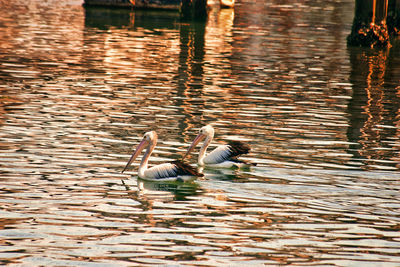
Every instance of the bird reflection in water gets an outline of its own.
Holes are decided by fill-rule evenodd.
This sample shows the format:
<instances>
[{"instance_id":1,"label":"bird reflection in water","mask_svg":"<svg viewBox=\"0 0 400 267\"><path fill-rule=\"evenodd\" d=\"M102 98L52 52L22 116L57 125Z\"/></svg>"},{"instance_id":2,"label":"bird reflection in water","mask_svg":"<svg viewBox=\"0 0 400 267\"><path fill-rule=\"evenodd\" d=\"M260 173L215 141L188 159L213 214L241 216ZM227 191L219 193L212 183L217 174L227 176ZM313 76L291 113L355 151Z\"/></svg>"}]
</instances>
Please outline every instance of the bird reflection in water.
<instances>
[{"instance_id":1,"label":"bird reflection in water","mask_svg":"<svg viewBox=\"0 0 400 267\"><path fill-rule=\"evenodd\" d=\"M137 180L137 187L138 191L134 195L134 199L139 201L138 197L139 198L144 196L148 199L167 199L165 198L176 200L187 200L186 197L198 195L202 194L201 186L195 181L151 181L142 179L138 177ZM120 180L127 191L135 191L130 189L129 185L124 182L126 181Z\"/></svg>"},{"instance_id":2,"label":"bird reflection in water","mask_svg":"<svg viewBox=\"0 0 400 267\"><path fill-rule=\"evenodd\" d=\"M190 196L199 195L201 192L200 187L198 183L194 181L185 181L187 182L179 181L151 181L145 180L138 178L137 183L138 189L141 195L152 196L167 197L173 195L174 200L186 200L186 197Z\"/></svg>"},{"instance_id":3,"label":"bird reflection in water","mask_svg":"<svg viewBox=\"0 0 400 267\"><path fill-rule=\"evenodd\" d=\"M242 172L247 169L245 168L240 168L242 169L234 168L216 168L210 167L204 166L206 167L199 167L197 168L198 172L199 172L203 173L205 178L208 180L217 180L226 181L237 182L244 181L248 180L246 175Z\"/></svg>"}]
</instances>

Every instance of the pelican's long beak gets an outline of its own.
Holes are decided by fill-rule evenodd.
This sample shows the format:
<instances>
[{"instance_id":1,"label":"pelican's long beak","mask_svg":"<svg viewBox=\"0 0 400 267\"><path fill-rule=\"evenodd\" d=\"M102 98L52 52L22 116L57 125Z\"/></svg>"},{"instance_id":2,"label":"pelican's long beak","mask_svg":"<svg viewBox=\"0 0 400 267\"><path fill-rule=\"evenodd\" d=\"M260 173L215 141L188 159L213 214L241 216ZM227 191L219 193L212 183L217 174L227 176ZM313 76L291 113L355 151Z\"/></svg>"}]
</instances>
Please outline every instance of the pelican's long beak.
<instances>
[{"instance_id":1,"label":"pelican's long beak","mask_svg":"<svg viewBox=\"0 0 400 267\"><path fill-rule=\"evenodd\" d=\"M183 160L192 152L199 142L200 142L207 136L205 135L200 133L193 141L186 153L183 157L182 160Z\"/></svg>"},{"instance_id":2,"label":"pelican's long beak","mask_svg":"<svg viewBox=\"0 0 400 267\"><path fill-rule=\"evenodd\" d=\"M149 143L147 140L143 139L137 147L136 149L129 160L127 164L123 170L122 173L128 168L137 157L140 153Z\"/></svg>"}]
</instances>

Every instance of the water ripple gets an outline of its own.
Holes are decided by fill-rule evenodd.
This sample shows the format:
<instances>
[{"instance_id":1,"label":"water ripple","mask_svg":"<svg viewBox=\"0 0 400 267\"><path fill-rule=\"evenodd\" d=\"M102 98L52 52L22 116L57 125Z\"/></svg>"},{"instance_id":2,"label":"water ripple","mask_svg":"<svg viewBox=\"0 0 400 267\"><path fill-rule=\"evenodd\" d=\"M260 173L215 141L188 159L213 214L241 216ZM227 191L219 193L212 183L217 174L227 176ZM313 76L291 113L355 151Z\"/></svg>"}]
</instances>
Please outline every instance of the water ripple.
<instances>
[{"instance_id":1,"label":"water ripple","mask_svg":"<svg viewBox=\"0 0 400 267\"><path fill-rule=\"evenodd\" d=\"M18 1L1 2L0 29L0 108L0 262L5 265L52 266L77 265L98 266L161 265L248 266L281 265L372 265L398 266L400 262L399 177L398 91L399 71L399 47L397 43L387 52L347 47L345 39L351 28L354 4L350 1L287 3L239 1L233 10L211 10L207 23L181 22L178 13L168 12L82 7L81 1ZM129 176L120 172L145 131L156 130L160 139L151 159L153 164L181 158L202 125L212 123L217 131L211 147L229 140L247 141L253 150L244 159L257 163L253 168L240 170L204 169L205 177L191 182L149 182L136 178L138 162L134 163Z\"/></svg>"}]
</instances>

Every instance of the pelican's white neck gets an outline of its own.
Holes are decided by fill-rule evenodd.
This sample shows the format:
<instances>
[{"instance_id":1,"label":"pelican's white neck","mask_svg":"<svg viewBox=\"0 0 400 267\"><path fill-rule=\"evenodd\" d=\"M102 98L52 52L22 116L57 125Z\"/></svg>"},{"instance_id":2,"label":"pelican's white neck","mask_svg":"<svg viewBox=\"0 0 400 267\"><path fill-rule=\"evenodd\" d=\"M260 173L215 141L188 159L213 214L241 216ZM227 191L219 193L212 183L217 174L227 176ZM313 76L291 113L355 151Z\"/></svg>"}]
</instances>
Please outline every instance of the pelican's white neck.
<instances>
[{"instance_id":1,"label":"pelican's white neck","mask_svg":"<svg viewBox=\"0 0 400 267\"><path fill-rule=\"evenodd\" d=\"M213 138L213 135L209 134L208 134L205 139L201 148L200 149L198 159L198 165L203 166L205 165L204 160L205 156L206 158L206 153L207 149Z\"/></svg>"},{"instance_id":2,"label":"pelican's white neck","mask_svg":"<svg viewBox=\"0 0 400 267\"><path fill-rule=\"evenodd\" d=\"M145 176L145 172L148 168L148 162L149 158L153 151L155 147L157 142L157 138L155 138L151 140L148 145L145 153L143 157L139 166L138 172L138 176L141 178L144 178Z\"/></svg>"}]
</instances>

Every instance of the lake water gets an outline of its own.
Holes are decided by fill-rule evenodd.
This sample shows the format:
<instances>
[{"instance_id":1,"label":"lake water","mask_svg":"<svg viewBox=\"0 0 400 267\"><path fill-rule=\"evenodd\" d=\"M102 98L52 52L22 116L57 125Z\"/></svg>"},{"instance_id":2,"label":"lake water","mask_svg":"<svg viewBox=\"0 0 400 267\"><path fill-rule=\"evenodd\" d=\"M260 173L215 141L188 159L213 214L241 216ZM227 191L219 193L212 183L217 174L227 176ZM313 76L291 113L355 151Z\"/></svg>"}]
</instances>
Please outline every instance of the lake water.
<instances>
[{"instance_id":1,"label":"lake water","mask_svg":"<svg viewBox=\"0 0 400 267\"><path fill-rule=\"evenodd\" d=\"M34 266L134 266L157 265L186 266L272 266L276 265L317 266L400 266L400 43L395 41L389 50L375 50L347 47L346 38L351 29L354 1L264 1L238 0L234 10L212 10L206 23L181 22L177 12L84 8L81 1L31 0L0 1L0 167L0 264ZM185 183L155 183L142 181L136 177L139 162L134 163L128 174L120 174L132 151L146 131L157 130L159 141L150 164L181 158L201 126L212 123L216 131L213 146L229 140L244 140L252 146L252 152L243 158L256 162L258 166L242 170L205 169L205 178ZM196 156L188 160L194 165Z\"/></svg>"}]
</instances>

